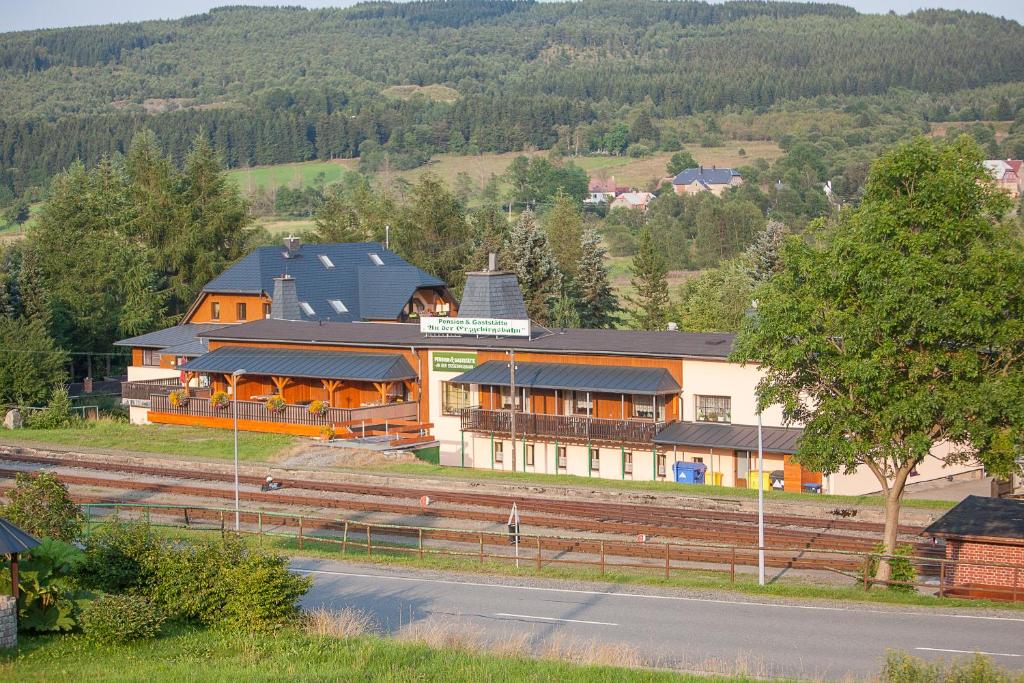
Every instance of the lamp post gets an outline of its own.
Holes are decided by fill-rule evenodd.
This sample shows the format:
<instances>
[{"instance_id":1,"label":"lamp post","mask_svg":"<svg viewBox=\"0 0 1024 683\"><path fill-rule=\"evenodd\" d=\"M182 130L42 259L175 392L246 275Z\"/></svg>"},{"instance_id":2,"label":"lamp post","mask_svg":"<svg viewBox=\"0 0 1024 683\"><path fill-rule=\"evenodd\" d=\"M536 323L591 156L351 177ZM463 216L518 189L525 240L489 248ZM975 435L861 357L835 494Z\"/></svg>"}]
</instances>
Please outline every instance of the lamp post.
<instances>
[{"instance_id":1,"label":"lamp post","mask_svg":"<svg viewBox=\"0 0 1024 683\"><path fill-rule=\"evenodd\" d=\"M239 482L238 438L238 413L237 409L238 393L237 387L238 379L247 372L242 368L231 373L232 382L233 402L234 458L234 479L235 501L235 530L237 534L240 530L240 505Z\"/></svg>"},{"instance_id":2,"label":"lamp post","mask_svg":"<svg viewBox=\"0 0 1024 683\"><path fill-rule=\"evenodd\" d=\"M764 502L764 480L763 471L764 467L763 452L762 423L761 411L759 408L757 412L758 426L758 540L758 569L759 585L765 586L765 579Z\"/></svg>"}]
</instances>

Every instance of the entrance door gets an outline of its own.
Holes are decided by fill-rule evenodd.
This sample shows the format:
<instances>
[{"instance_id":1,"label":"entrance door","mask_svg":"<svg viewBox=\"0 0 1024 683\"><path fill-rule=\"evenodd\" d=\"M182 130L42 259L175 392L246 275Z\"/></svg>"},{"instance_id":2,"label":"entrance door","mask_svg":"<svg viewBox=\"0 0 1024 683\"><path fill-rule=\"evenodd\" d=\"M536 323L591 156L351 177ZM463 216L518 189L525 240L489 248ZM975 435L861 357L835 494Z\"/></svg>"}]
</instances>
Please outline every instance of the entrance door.
<instances>
[{"instance_id":1,"label":"entrance door","mask_svg":"<svg viewBox=\"0 0 1024 683\"><path fill-rule=\"evenodd\" d=\"M749 451L736 451L735 453L736 473L735 471L736 486L740 488L746 488L749 474L751 455Z\"/></svg>"}]
</instances>

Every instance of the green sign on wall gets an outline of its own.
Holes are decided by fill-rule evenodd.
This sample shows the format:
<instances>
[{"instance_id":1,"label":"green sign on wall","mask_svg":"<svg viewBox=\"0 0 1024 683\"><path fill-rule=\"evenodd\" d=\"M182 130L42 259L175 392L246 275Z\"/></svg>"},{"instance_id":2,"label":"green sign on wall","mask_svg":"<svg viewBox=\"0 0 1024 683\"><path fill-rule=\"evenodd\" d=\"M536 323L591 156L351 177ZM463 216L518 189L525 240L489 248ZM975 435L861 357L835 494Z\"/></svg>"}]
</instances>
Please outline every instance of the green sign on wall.
<instances>
[{"instance_id":1,"label":"green sign on wall","mask_svg":"<svg viewBox=\"0 0 1024 683\"><path fill-rule=\"evenodd\" d=\"M477 357L477 353L459 352L434 352L432 356L432 367L433 371L447 372L464 372L473 369L476 365Z\"/></svg>"}]
</instances>

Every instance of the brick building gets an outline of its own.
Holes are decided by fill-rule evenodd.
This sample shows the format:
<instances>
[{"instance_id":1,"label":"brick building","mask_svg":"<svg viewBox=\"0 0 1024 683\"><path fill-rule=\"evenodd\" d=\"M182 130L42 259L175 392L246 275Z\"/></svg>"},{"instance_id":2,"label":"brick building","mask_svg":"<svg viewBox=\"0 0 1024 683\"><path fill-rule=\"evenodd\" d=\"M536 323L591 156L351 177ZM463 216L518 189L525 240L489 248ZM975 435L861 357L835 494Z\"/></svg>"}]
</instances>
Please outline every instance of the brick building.
<instances>
[{"instance_id":1,"label":"brick building","mask_svg":"<svg viewBox=\"0 0 1024 683\"><path fill-rule=\"evenodd\" d=\"M944 573L947 592L964 593L998 599L1024 600L1024 501L974 496L969 496L926 529L924 533L946 542L945 558L950 561Z\"/></svg>"}]
</instances>

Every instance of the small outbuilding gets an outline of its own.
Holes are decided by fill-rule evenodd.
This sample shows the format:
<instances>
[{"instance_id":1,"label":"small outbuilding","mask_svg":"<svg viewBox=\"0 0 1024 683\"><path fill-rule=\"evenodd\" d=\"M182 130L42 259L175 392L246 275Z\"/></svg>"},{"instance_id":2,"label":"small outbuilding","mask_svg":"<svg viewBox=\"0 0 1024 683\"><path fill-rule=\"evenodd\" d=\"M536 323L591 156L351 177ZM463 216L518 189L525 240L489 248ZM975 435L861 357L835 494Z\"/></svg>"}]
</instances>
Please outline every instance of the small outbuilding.
<instances>
[{"instance_id":1,"label":"small outbuilding","mask_svg":"<svg viewBox=\"0 0 1024 683\"><path fill-rule=\"evenodd\" d=\"M1024 600L1024 501L1011 499L969 496L925 529L923 533L946 542L945 556L947 563L942 573L944 581L943 591L948 594L1009 600Z\"/></svg>"}]
</instances>

